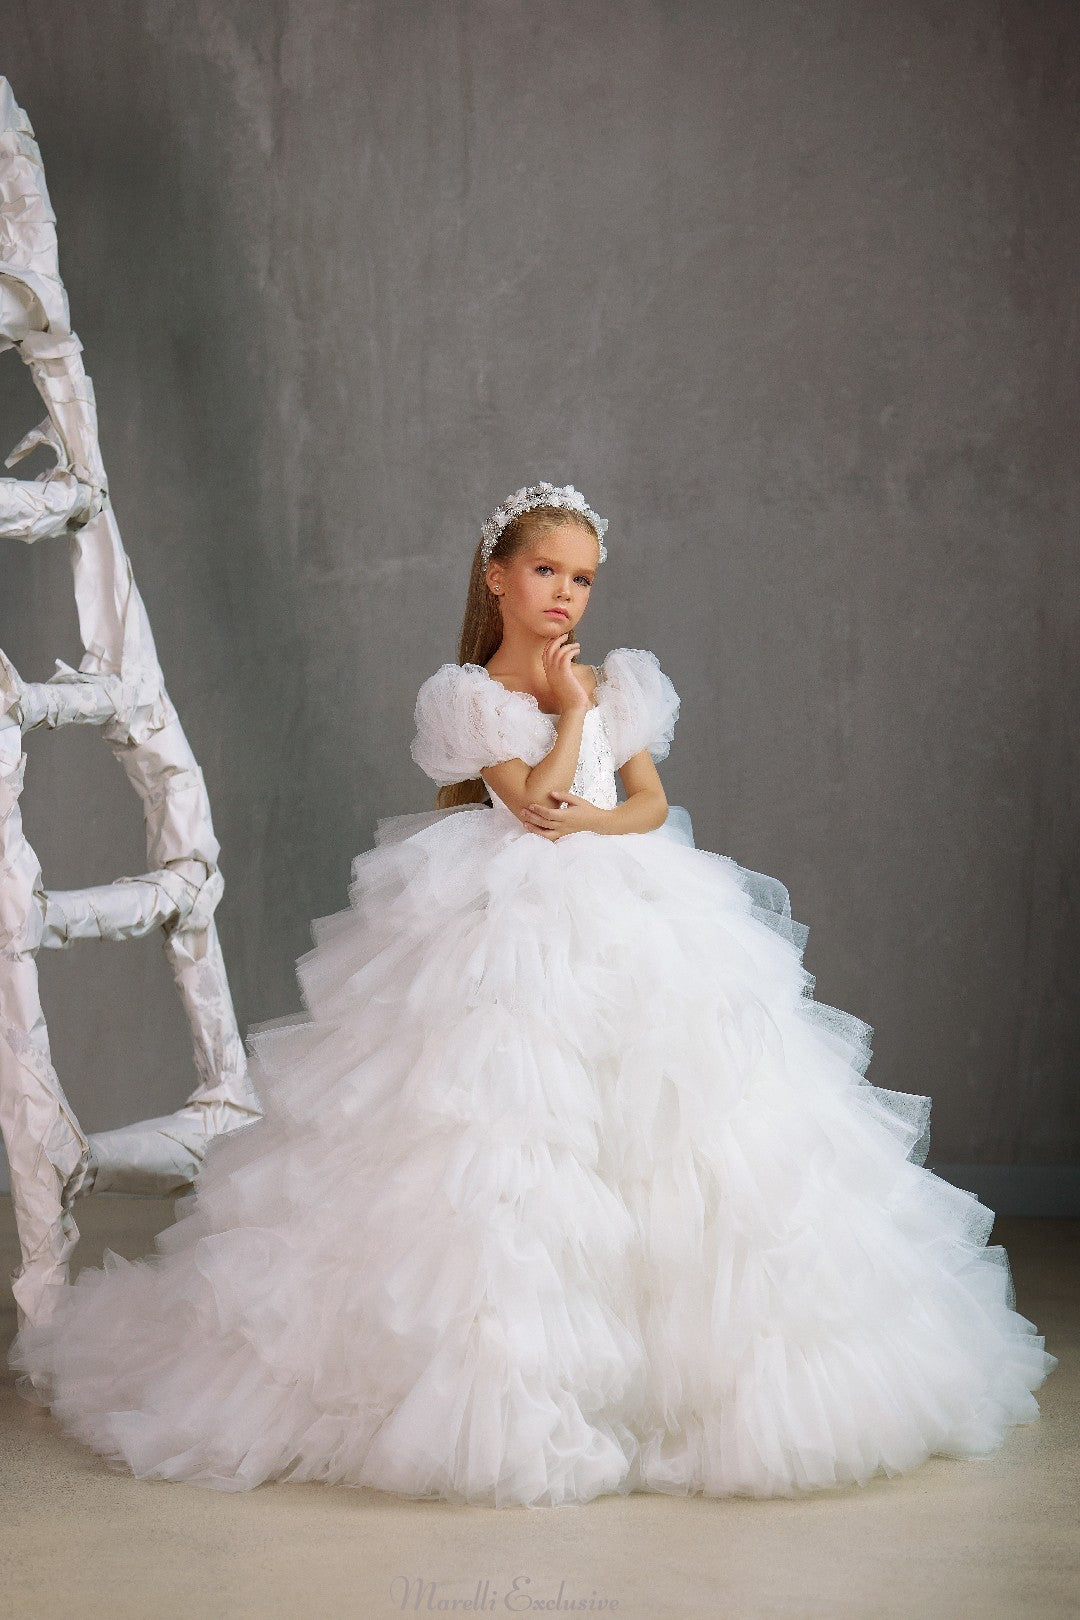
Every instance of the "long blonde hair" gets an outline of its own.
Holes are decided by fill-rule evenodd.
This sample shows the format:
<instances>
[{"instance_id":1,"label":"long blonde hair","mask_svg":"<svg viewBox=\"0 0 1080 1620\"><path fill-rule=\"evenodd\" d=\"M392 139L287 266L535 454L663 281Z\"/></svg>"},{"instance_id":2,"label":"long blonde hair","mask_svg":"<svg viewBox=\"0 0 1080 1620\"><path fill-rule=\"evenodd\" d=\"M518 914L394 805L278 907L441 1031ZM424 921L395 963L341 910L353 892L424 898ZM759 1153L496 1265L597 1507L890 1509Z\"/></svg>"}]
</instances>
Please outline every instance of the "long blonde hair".
<instances>
[{"instance_id":1,"label":"long blonde hair","mask_svg":"<svg viewBox=\"0 0 1080 1620\"><path fill-rule=\"evenodd\" d=\"M465 611L458 652L458 662L484 665L494 654L502 640L501 613L496 599L487 587L480 543L478 542L471 567ZM509 561L538 535L571 524L587 528L595 534L592 524L583 516L560 507L537 506L514 518L501 533L491 553L491 560ZM491 803L487 788L481 777L439 787L436 797L436 808L447 808L458 805Z\"/></svg>"}]
</instances>

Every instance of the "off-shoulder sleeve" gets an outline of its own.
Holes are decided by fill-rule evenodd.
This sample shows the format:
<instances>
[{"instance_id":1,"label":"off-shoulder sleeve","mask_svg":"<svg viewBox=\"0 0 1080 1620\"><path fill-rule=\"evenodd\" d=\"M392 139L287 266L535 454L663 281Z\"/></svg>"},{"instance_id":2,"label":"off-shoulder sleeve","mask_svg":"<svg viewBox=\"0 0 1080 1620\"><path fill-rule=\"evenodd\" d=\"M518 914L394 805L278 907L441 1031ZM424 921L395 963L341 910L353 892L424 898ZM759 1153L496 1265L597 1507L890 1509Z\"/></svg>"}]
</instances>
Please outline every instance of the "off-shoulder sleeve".
<instances>
[{"instance_id":1,"label":"off-shoulder sleeve","mask_svg":"<svg viewBox=\"0 0 1080 1620\"><path fill-rule=\"evenodd\" d=\"M603 679L598 690L605 724L617 769L636 753L646 748L655 762L665 759L669 751L680 707L680 699L670 679L663 671L656 656L649 650L624 647L611 650L603 664Z\"/></svg>"},{"instance_id":2,"label":"off-shoulder sleeve","mask_svg":"<svg viewBox=\"0 0 1080 1620\"><path fill-rule=\"evenodd\" d=\"M410 750L413 759L438 786L478 778L482 769L517 756L534 766L549 751L554 740L552 723L520 693L510 693L476 664L443 663L421 686L417 695L414 714L416 730Z\"/></svg>"}]
</instances>

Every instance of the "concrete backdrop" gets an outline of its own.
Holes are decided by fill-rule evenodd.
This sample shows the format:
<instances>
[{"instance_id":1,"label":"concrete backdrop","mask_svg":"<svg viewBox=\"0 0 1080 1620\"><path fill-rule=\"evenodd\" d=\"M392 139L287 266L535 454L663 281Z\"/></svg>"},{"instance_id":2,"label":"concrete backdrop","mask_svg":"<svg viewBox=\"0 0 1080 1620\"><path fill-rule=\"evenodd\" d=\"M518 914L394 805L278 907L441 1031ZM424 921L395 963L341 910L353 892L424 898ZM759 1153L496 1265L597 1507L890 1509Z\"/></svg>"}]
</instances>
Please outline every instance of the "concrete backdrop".
<instances>
[{"instance_id":1,"label":"concrete backdrop","mask_svg":"<svg viewBox=\"0 0 1080 1620\"><path fill-rule=\"evenodd\" d=\"M309 919L344 907L351 861L382 814L430 806L435 790L408 757L416 687L456 650L469 562L481 520L508 491L542 476L577 484L610 521L609 552L581 638L588 662L620 643L653 648L684 699L664 785L692 813L698 842L787 882L822 999L857 1012L876 1027L871 1080L934 1097L931 1165L1008 1166L1031 1197L1077 1185L1080 919L1077 883L1077 377L1074 224L1080 210L1080 18L1067 0L763 3L759 0L112 0L101 5L4 0L1 67L36 127L60 229L61 265L97 394L113 497L171 691L209 784L227 889L217 914L241 1026L300 1008L293 960L311 946ZM192 1084L186 1027L156 942L45 953L40 966L58 1070L87 1130L177 1106ZM145 864L138 804L97 735L32 734L23 813L51 887L102 881ZM31 680L80 658L65 545L0 553L0 643ZM0 366L0 438L5 452L41 414L24 368L9 354Z\"/></svg>"}]
</instances>

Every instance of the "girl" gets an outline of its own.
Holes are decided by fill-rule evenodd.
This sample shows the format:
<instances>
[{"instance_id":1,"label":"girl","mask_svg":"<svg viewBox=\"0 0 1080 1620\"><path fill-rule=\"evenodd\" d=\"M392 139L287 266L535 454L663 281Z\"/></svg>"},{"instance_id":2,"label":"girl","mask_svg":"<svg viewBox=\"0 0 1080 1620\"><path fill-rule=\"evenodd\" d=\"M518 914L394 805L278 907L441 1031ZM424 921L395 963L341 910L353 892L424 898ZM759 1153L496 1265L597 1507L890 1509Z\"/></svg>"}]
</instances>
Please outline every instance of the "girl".
<instances>
[{"instance_id":1,"label":"girl","mask_svg":"<svg viewBox=\"0 0 1080 1620\"><path fill-rule=\"evenodd\" d=\"M195 1189L149 1259L83 1269L48 1321L23 1327L10 1353L22 1392L120 1469L230 1491L278 1480L315 1480L487 1504L555 1505L635 1490L772 1497L901 1474L934 1454L984 1457L1039 1410L1032 1393L1057 1363L1016 1303L1006 1250L987 1246L994 1213L925 1168L929 1098L882 1090L866 1081L870 1027L815 1000L784 886L694 845L686 813L668 805L656 766L670 750L680 699L651 651L618 647L596 669L574 661L608 526L570 485L522 488L487 520L474 558L459 663L445 663L419 688L412 756L441 788L434 811L384 818L353 866L349 909L312 923L314 946L296 965L307 1013L252 1027L248 1041L265 1117L211 1143Z\"/></svg>"}]
</instances>

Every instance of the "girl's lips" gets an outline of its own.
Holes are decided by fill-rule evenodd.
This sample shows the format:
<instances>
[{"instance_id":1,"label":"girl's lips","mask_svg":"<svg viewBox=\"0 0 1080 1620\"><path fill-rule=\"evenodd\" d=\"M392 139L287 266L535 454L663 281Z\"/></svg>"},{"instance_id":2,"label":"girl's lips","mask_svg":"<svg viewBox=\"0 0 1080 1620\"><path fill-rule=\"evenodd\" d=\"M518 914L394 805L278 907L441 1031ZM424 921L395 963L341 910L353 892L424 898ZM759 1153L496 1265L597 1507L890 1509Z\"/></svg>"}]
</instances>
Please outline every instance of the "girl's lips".
<instances>
[{"instance_id":1,"label":"girl's lips","mask_svg":"<svg viewBox=\"0 0 1080 1620\"><path fill-rule=\"evenodd\" d=\"M568 619L568 614L560 610L545 610L547 613L564 619Z\"/></svg>"}]
</instances>

